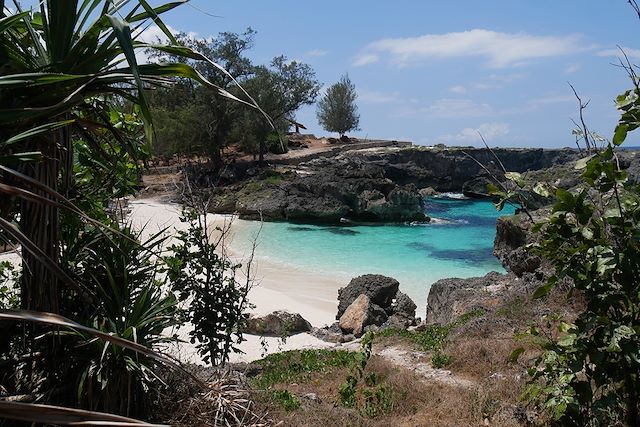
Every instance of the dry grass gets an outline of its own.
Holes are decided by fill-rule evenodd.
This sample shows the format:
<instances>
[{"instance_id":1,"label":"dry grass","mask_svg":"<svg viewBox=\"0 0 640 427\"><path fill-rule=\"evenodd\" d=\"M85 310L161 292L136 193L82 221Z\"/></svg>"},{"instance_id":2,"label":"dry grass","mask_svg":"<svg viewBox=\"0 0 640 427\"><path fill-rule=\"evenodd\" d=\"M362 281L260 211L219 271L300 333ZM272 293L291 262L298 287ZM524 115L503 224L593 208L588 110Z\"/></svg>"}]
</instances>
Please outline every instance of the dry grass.
<instances>
[{"instance_id":1,"label":"dry grass","mask_svg":"<svg viewBox=\"0 0 640 427\"><path fill-rule=\"evenodd\" d=\"M243 376L237 372L208 370L200 370L194 373L203 379L204 383L200 384L190 378L183 375L170 375L166 392L160 397L156 410L157 420L174 426L216 426L225 427L238 426L269 427L274 425L267 413L258 409L251 397L250 387Z\"/></svg>"},{"instance_id":2,"label":"dry grass","mask_svg":"<svg viewBox=\"0 0 640 427\"><path fill-rule=\"evenodd\" d=\"M366 373L374 372L380 378L392 402L391 410L386 414L373 418L366 417L354 409L344 408L338 405L338 390L348 374L348 369L335 367L327 371L313 375L302 381L278 384L274 388L287 390L299 398L301 405L298 410L288 411L278 407L278 403L270 399L268 392L258 392L256 398L261 408L269 409L271 418L282 422L282 426L304 426L309 427L346 426L371 427L394 426L476 426L485 424L485 419L492 425L509 427L522 425L519 419L524 419L525 411L518 404L518 397L523 383L509 379L494 379L485 381L470 389L426 381L409 370L401 368L378 356L373 356L367 365ZM303 397L308 393L314 393L318 399L312 400Z\"/></svg>"}]
</instances>

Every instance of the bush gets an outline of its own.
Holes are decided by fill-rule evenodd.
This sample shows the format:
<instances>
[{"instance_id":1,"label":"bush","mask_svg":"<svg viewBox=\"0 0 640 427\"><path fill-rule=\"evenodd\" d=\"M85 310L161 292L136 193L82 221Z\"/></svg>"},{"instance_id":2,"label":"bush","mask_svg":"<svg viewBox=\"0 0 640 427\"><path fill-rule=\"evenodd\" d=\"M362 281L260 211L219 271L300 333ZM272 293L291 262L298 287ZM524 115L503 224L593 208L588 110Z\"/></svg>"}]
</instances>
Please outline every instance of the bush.
<instances>
[{"instance_id":1,"label":"bush","mask_svg":"<svg viewBox=\"0 0 640 427\"><path fill-rule=\"evenodd\" d=\"M276 154L284 154L288 152L288 142L287 138L274 132L268 134L266 141L267 150L271 153Z\"/></svg>"}]
</instances>

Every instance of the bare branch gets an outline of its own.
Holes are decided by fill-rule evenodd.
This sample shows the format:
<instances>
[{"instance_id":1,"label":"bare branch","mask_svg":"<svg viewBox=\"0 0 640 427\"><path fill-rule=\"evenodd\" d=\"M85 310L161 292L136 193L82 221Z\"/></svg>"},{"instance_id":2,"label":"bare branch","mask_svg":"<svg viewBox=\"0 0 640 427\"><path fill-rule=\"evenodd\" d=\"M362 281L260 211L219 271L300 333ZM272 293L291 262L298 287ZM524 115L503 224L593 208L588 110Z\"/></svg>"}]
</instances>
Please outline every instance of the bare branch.
<instances>
[{"instance_id":1,"label":"bare branch","mask_svg":"<svg viewBox=\"0 0 640 427\"><path fill-rule=\"evenodd\" d=\"M590 101L590 100L585 103L578 94L576 90L572 84L568 83L578 101L579 105L579 114L581 125L581 129L583 133L583 138L585 142L586 146L586 150L589 152L596 149L595 142L591 141L589 132L586 123L584 119L584 111L587 107Z\"/></svg>"},{"instance_id":2,"label":"bare branch","mask_svg":"<svg viewBox=\"0 0 640 427\"><path fill-rule=\"evenodd\" d=\"M640 7L637 2L636 0L628 0L628 2L634 10L638 16L639 19L640 17Z\"/></svg>"}]
</instances>

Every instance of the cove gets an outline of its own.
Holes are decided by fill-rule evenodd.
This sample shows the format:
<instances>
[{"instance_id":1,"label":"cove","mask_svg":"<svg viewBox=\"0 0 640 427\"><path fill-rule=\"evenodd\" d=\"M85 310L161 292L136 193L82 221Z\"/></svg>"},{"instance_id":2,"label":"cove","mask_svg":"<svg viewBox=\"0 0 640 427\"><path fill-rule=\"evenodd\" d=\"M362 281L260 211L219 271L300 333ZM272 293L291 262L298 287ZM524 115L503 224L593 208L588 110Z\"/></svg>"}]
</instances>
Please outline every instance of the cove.
<instances>
[{"instance_id":1,"label":"cove","mask_svg":"<svg viewBox=\"0 0 640 427\"><path fill-rule=\"evenodd\" d=\"M443 197L439 198L426 198L426 213L433 218L430 224L414 225L408 224L365 226L346 226L342 227L272 222L265 223L246 221L233 238L232 249L246 252L254 235L259 232L256 256L269 262L304 271L310 274L337 277L346 285L351 278L364 274L381 274L393 277L400 282L400 289L411 297L418 306L417 316L424 317L427 294L431 284L439 279L451 277L465 278L484 275L491 271L504 271L500 263L492 254L496 220L499 216L514 214L514 208L506 206L504 212L497 212L490 201Z\"/></svg>"}]
</instances>

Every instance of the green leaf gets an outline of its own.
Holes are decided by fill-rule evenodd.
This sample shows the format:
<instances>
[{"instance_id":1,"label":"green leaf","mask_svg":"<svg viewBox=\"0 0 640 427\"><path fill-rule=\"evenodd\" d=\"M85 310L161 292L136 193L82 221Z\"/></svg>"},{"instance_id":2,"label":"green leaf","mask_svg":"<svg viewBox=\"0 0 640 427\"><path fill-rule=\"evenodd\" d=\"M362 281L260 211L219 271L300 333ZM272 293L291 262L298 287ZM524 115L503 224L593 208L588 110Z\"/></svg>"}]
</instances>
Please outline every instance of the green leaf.
<instances>
[{"instance_id":1,"label":"green leaf","mask_svg":"<svg viewBox=\"0 0 640 427\"><path fill-rule=\"evenodd\" d=\"M594 158L594 156L596 155L592 154L577 161L575 167L576 170L580 170L586 168L587 165L590 160Z\"/></svg>"},{"instance_id":2,"label":"green leaf","mask_svg":"<svg viewBox=\"0 0 640 427\"><path fill-rule=\"evenodd\" d=\"M627 340L636 334L634 330L628 326L622 325L615 329L613 334L609 345L607 348L607 352L618 352L622 351L620 344L620 340Z\"/></svg>"},{"instance_id":3,"label":"green leaf","mask_svg":"<svg viewBox=\"0 0 640 427\"><path fill-rule=\"evenodd\" d=\"M505 178L515 183L521 188L525 186L525 182L521 174L516 172L506 172L505 174Z\"/></svg>"},{"instance_id":4,"label":"green leaf","mask_svg":"<svg viewBox=\"0 0 640 427\"><path fill-rule=\"evenodd\" d=\"M555 285L555 283L548 283L546 284L541 286L537 288L534 292L532 296L533 299L538 299L547 296L551 290Z\"/></svg>"},{"instance_id":5,"label":"green leaf","mask_svg":"<svg viewBox=\"0 0 640 427\"><path fill-rule=\"evenodd\" d=\"M509 362L513 363L517 362L517 361L521 355L525 352L525 349L521 347L517 348L510 354L510 355L508 359Z\"/></svg>"},{"instance_id":6,"label":"green leaf","mask_svg":"<svg viewBox=\"0 0 640 427\"><path fill-rule=\"evenodd\" d=\"M536 183L533 188L534 193L546 198L550 197L549 185L547 183L541 182L536 182Z\"/></svg>"},{"instance_id":7,"label":"green leaf","mask_svg":"<svg viewBox=\"0 0 640 427\"><path fill-rule=\"evenodd\" d=\"M35 127L12 137L5 141L0 143L0 145L9 145L24 140L29 139L41 134L46 133L59 129L68 125L75 122L75 120L66 120L46 124Z\"/></svg>"},{"instance_id":8,"label":"green leaf","mask_svg":"<svg viewBox=\"0 0 640 427\"><path fill-rule=\"evenodd\" d=\"M613 140L613 144L617 146L621 145L625 140L629 129L629 126L626 124L619 124L616 128L614 133Z\"/></svg>"},{"instance_id":9,"label":"green leaf","mask_svg":"<svg viewBox=\"0 0 640 427\"><path fill-rule=\"evenodd\" d=\"M4 156L0 156L0 165L9 166L13 166L18 165L23 163L38 162L42 160L42 152L23 152Z\"/></svg>"}]
</instances>

